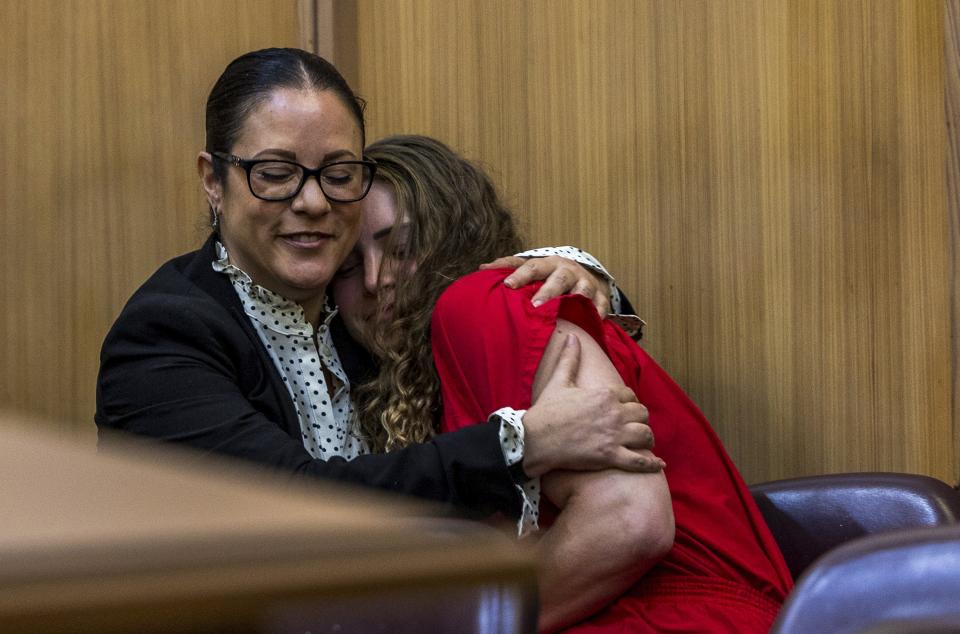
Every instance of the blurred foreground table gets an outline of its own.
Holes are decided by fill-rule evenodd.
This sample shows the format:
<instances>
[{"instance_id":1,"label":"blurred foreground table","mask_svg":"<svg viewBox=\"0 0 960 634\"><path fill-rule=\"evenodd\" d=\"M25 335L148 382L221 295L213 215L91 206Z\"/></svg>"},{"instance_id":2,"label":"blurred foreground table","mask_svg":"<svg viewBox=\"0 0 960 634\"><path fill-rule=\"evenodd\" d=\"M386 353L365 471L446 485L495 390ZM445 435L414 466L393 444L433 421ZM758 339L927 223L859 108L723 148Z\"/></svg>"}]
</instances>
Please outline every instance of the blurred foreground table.
<instances>
[{"instance_id":1,"label":"blurred foreground table","mask_svg":"<svg viewBox=\"0 0 960 634\"><path fill-rule=\"evenodd\" d=\"M0 521L0 631L37 632L221 631L226 632L458 632L529 632L536 626L533 558L505 535L489 527L463 521L423 517L423 508L324 483L292 483L276 474L225 461L210 460L158 446L126 448L103 454L24 429L28 422L0 414L0 479L3 503Z\"/></svg>"}]
</instances>

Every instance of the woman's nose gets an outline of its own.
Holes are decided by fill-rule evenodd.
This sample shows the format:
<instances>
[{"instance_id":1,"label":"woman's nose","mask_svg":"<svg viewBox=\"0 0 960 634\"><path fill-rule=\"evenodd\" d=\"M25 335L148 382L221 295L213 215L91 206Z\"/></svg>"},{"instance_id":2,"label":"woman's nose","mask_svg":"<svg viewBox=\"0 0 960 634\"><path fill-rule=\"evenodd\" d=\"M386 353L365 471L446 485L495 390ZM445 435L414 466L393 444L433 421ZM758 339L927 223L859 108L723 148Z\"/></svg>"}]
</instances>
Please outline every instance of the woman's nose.
<instances>
[{"instance_id":1,"label":"woman's nose","mask_svg":"<svg viewBox=\"0 0 960 634\"><path fill-rule=\"evenodd\" d=\"M381 258L376 256L371 256L364 261L364 288L367 293L372 295L376 294L380 281L380 276Z\"/></svg>"},{"instance_id":2,"label":"woman's nose","mask_svg":"<svg viewBox=\"0 0 960 634\"><path fill-rule=\"evenodd\" d=\"M304 183L300 191L294 199L292 207L297 211L308 213L325 213L331 211L331 205L322 190L317 179L318 175L312 177L308 177Z\"/></svg>"}]
</instances>

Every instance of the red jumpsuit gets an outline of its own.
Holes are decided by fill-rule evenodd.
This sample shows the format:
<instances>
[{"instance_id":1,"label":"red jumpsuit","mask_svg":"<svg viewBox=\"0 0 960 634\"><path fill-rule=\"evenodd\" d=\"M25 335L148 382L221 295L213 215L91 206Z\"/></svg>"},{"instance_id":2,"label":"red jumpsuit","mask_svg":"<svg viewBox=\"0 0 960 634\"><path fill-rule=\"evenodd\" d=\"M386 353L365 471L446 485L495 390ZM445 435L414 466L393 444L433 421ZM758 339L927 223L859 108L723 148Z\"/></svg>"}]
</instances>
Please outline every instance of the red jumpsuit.
<instances>
[{"instance_id":1,"label":"red jumpsuit","mask_svg":"<svg viewBox=\"0 0 960 634\"><path fill-rule=\"evenodd\" d=\"M594 307L582 296L565 296L535 309L529 301L536 287L515 291L502 286L505 271L480 271L454 282L439 299L432 318L432 347L442 392L442 431L450 431L480 420L499 407L529 408L534 374L559 317L571 321L587 331L604 349L624 381L649 410L649 423L656 437L655 453L668 463L665 473L672 499L676 527L675 546L637 584L603 610L567 631L576 632L767 632L792 584L787 566L750 493L712 428L699 410L656 362L618 327L599 318Z\"/></svg>"}]
</instances>

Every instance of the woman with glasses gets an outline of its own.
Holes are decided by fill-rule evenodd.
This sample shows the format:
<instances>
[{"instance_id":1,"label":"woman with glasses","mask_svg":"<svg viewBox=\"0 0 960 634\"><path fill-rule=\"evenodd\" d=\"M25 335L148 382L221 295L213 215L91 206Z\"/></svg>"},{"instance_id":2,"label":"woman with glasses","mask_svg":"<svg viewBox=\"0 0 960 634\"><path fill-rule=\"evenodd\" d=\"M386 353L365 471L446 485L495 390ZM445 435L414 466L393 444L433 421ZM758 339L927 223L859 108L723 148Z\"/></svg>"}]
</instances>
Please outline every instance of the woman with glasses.
<instances>
[{"instance_id":1,"label":"woman with glasses","mask_svg":"<svg viewBox=\"0 0 960 634\"><path fill-rule=\"evenodd\" d=\"M569 294L536 307L528 300L536 290L505 291L502 281L508 270L476 271L477 264L505 249L521 248L512 218L486 174L433 138L410 136L386 138L367 147L366 154L378 164L372 191L364 201L364 225L356 248L331 286L347 326L382 358L380 373L359 389L362 423L379 447L398 446L467 429L491 407L527 407L541 399L551 371L574 336L584 351L576 381L582 385L626 385L649 410L649 423L657 436L657 452L668 464L663 473L589 472L554 471L542 477L544 531L539 541L542 630L565 628L583 634L603 632L768 632L792 583L788 569L745 484L706 419L668 375L614 323L601 317L585 298Z\"/></svg>"},{"instance_id":2,"label":"woman with glasses","mask_svg":"<svg viewBox=\"0 0 960 634\"><path fill-rule=\"evenodd\" d=\"M536 501L523 498L526 479L556 468L659 470L662 464L646 450L652 443L643 408L628 389L580 389L567 384L578 358L570 354L542 405L508 419L496 416L474 428L388 454L370 455L370 446L357 430L345 367L364 363L352 354L348 337L331 329L335 311L328 301L325 288L358 239L361 223L360 200L369 192L377 166L364 158L363 106L334 67L314 54L294 49L269 49L245 54L232 62L213 86L206 108L206 149L198 156L198 169L210 208L212 232L202 248L167 262L132 296L104 341L98 380L96 421L104 439L113 429L149 436L246 459L289 472L333 478L433 499L483 515L499 511L528 522Z\"/></svg>"}]
</instances>

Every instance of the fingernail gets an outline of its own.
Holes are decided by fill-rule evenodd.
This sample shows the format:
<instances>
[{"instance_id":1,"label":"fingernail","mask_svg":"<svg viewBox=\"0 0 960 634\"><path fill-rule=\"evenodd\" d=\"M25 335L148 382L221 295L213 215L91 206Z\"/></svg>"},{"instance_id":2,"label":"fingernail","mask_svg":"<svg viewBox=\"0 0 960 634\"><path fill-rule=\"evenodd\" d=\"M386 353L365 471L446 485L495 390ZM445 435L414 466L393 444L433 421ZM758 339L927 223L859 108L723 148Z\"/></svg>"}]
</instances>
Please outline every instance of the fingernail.
<instances>
[{"instance_id":1,"label":"fingernail","mask_svg":"<svg viewBox=\"0 0 960 634\"><path fill-rule=\"evenodd\" d=\"M543 300L539 299L536 299L532 300L532 305L535 307L540 307L544 302Z\"/></svg>"},{"instance_id":2,"label":"fingernail","mask_svg":"<svg viewBox=\"0 0 960 634\"><path fill-rule=\"evenodd\" d=\"M503 283L510 288L515 288L516 284L515 280L511 277L507 277L504 281Z\"/></svg>"}]
</instances>

